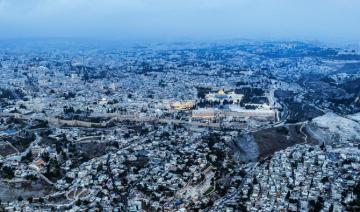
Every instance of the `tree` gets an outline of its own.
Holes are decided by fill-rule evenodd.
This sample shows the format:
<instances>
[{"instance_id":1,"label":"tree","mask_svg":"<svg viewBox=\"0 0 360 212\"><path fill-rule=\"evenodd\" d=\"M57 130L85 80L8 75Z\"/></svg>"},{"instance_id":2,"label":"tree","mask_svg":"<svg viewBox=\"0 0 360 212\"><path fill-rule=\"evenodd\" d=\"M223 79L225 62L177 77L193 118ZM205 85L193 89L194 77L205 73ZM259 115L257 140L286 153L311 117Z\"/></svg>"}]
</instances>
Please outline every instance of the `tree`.
<instances>
[{"instance_id":1,"label":"tree","mask_svg":"<svg viewBox=\"0 0 360 212\"><path fill-rule=\"evenodd\" d=\"M358 211L360 207L360 181L358 181L357 185L353 188L353 192L356 197L353 201L350 202L347 207L348 211Z\"/></svg>"},{"instance_id":2,"label":"tree","mask_svg":"<svg viewBox=\"0 0 360 212\"><path fill-rule=\"evenodd\" d=\"M253 184L257 184L258 182L256 176L254 176L253 179Z\"/></svg>"},{"instance_id":3,"label":"tree","mask_svg":"<svg viewBox=\"0 0 360 212\"><path fill-rule=\"evenodd\" d=\"M288 191L285 198L287 200L289 200L290 195L290 191Z\"/></svg>"},{"instance_id":4,"label":"tree","mask_svg":"<svg viewBox=\"0 0 360 212\"><path fill-rule=\"evenodd\" d=\"M32 197L28 197L27 200L30 204L33 202L33 198Z\"/></svg>"},{"instance_id":5,"label":"tree","mask_svg":"<svg viewBox=\"0 0 360 212\"><path fill-rule=\"evenodd\" d=\"M6 166L5 165L2 169L2 173L0 173L3 178L12 179L15 175L14 176L14 172L13 168Z\"/></svg>"},{"instance_id":6,"label":"tree","mask_svg":"<svg viewBox=\"0 0 360 212\"><path fill-rule=\"evenodd\" d=\"M30 150L26 155L21 158L21 161L26 163L30 163L32 160L32 151Z\"/></svg>"},{"instance_id":7,"label":"tree","mask_svg":"<svg viewBox=\"0 0 360 212\"><path fill-rule=\"evenodd\" d=\"M78 206L82 205L81 204L81 201L79 199L74 203Z\"/></svg>"},{"instance_id":8,"label":"tree","mask_svg":"<svg viewBox=\"0 0 360 212\"><path fill-rule=\"evenodd\" d=\"M241 169L239 173L239 174L243 179L245 177L247 173L246 172L244 169Z\"/></svg>"},{"instance_id":9,"label":"tree","mask_svg":"<svg viewBox=\"0 0 360 212\"><path fill-rule=\"evenodd\" d=\"M49 161L50 157L48 152L44 152L41 156L44 161L47 162Z\"/></svg>"},{"instance_id":10,"label":"tree","mask_svg":"<svg viewBox=\"0 0 360 212\"><path fill-rule=\"evenodd\" d=\"M323 142L320 147L321 150L326 151L326 147L324 142Z\"/></svg>"},{"instance_id":11,"label":"tree","mask_svg":"<svg viewBox=\"0 0 360 212\"><path fill-rule=\"evenodd\" d=\"M313 209L309 211L316 212L320 212L323 207L324 201L322 197L318 197L317 201L316 202L312 200L311 202L310 200L310 205L314 206L313 207Z\"/></svg>"},{"instance_id":12,"label":"tree","mask_svg":"<svg viewBox=\"0 0 360 212\"><path fill-rule=\"evenodd\" d=\"M44 203L44 200L41 196L38 201L40 202L38 203L42 203L40 204Z\"/></svg>"}]
</instances>

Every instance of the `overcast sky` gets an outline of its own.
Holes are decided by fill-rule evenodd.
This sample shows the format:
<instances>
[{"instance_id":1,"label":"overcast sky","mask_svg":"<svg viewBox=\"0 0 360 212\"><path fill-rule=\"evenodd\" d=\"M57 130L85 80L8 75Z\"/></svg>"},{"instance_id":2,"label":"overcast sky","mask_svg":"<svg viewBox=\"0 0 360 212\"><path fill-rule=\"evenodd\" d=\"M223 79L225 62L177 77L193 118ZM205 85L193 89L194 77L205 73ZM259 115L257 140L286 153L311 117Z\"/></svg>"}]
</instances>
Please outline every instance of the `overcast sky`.
<instances>
[{"instance_id":1,"label":"overcast sky","mask_svg":"<svg viewBox=\"0 0 360 212\"><path fill-rule=\"evenodd\" d=\"M0 0L0 38L76 37L133 40L147 40L151 39L166 40L197 39L229 39L238 38L261 39L280 39L355 42L360 42L360 0Z\"/></svg>"}]
</instances>

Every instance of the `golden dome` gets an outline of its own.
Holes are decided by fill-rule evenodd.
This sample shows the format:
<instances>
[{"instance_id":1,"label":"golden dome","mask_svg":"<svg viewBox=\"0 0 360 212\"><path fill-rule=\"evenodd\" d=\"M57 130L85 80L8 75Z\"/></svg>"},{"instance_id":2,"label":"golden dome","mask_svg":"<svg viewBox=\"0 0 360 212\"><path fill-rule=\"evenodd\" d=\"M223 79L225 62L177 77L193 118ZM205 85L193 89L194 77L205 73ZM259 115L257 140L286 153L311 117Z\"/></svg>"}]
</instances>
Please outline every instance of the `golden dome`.
<instances>
[{"instance_id":1,"label":"golden dome","mask_svg":"<svg viewBox=\"0 0 360 212\"><path fill-rule=\"evenodd\" d=\"M225 94L224 89L220 89L218 92L218 94L224 95Z\"/></svg>"}]
</instances>

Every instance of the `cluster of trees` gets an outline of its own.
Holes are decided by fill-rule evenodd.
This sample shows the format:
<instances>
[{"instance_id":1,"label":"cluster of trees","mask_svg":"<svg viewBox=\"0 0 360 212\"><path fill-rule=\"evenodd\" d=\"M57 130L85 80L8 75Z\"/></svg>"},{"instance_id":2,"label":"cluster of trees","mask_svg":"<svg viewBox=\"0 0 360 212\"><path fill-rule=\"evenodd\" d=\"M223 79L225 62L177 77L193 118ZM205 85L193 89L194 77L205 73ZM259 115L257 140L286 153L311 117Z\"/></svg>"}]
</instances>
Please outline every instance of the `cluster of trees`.
<instances>
[{"instance_id":1,"label":"cluster of trees","mask_svg":"<svg viewBox=\"0 0 360 212\"><path fill-rule=\"evenodd\" d=\"M15 98L15 96L11 90L7 89L1 89L0 87L0 99L5 99L3 98L11 99Z\"/></svg>"},{"instance_id":2,"label":"cluster of trees","mask_svg":"<svg viewBox=\"0 0 360 212\"><path fill-rule=\"evenodd\" d=\"M0 88L0 100L5 99L10 99L23 98L25 95L23 91L19 89L12 90L4 88Z\"/></svg>"},{"instance_id":3,"label":"cluster of trees","mask_svg":"<svg viewBox=\"0 0 360 212\"><path fill-rule=\"evenodd\" d=\"M104 78L108 77L107 70L102 70L97 72L94 68L90 67L84 67L85 71L84 69L82 76L82 80L86 82L91 82L95 79L104 79Z\"/></svg>"},{"instance_id":4,"label":"cluster of trees","mask_svg":"<svg viewBox=\"0 0 360 212\"><path fill-rule=\"evenodd\" d=\"M48 178L50 179L54 179L56 180L61 178L62 177L62 173L59 161L53 158L50 158L49 161L46 166L46 171L44 175Z\"/></svg>"},{"instance_id":5,"label":"cluster of trees","mask_svg":"<svg viewBox=\"0 0 360 212\"><path fill-rule=\"evenodd\" d=\"M247 82L239 81L237 83L236 81L236 86L238 87L241 86L249 84Z\"/></svg>"},{"instance_id":6,"label":"cluster of trees","mask_svg":"<svg viewBox=\"0 0 360 212\"><path fill-rule=\"evenodd\" d=\"M72 106L68 107L69 106L65 106L64 105L63 110L65 114L75 113L75 110Z\"/></svg>"},{"instance_id":7,"label":"cluster of trees","mask_svg":"<svg viewBox=\"0 0 360 212\"><path fill-rule=\"evenodd\" d=\"M25 163L31 163L33 160L32 153L31 149L26 155L21 158L21 161Z\"/></svg>"},{"instance_id":8,"label":"cluster of trees","mask_svg":"<svg viewBox=\"0 0 360 212\"><path fill-rule=\"evenodd\" d=\"M14 176L14 168L7 166L3 166L3 164L0 164L0 168L1 172L0 171L0 176L3 178L11 179L14 178L15 174Z\"/></svg>"},{"instance_id":9,"label":"cluster of trees","mask_svg":"<svg viewBox=\"0 0 360 212\"><path fill-rule=\"evenodd\" d=\"M210 101L203 99L201 100L196 103L197 107L203 108L204 107L213 107L219 105L220 105L220 101Z\"/></svg>"},{"instance_id":10,"label":"cluster of trees","mask_svg":"<svg viewBox=\"0 0 360 212\"><path fill-rule=\"evenodd\" d=\"M65 93L62 95L65 99L66 100L73 98L77 97L76 96L76 93L72 92L67 92L69 93Z\"/></svg>"},{"instance_id":11,"label":"cluster of trees","mask_svg":"<svg viewBox=\"0 0 360 212\"><path fill-rule=\"evenodd\" d=\"M64 106L63 109L64 114L80 114L85 112L79 109L76 109L76 110L71 106ZM89 114L90 114L90 110L88 110L88 107L86 113Z\"/></svg>"},{"instance_id":12,"label":"cluster of trees","mask_svg":"<svg viewBox=\"0 0 360 212\"><path fill-rule=\"evenodd\" d=\"M322 197L317 197L319 198L315 201L316 200L310 200L309 202L309 206L310 210L308 211L315 212L320 212L324 205L324 201ZM328 210L331 211L333 210Z\"/></svg>"},{"instance_id":13,"label":"cluster of trees","mask_svg":"<svg viewBox=\"0 0 360 212\"><path fill-rule=\"evenodd\" d=\"M141 64L138 64L140 67L137 72L137 73L146 75L150 72L162 72L164 71L164 67L162 66L156 67L156 68L154 67L150 64L145 62L141 62Z\"/></svg>"},{"instance_id":14,"label":"cluster of trees","mask_svg":"<svg viewBox=\"0 0 360 212\"><path fill-rule=\"evenodd\" d=\"M166 82L162 79L160 80L158 85L163 88L166 86Z\"/></svg>"},{"instance_id":15,"label":"cluster of trees","mask_svg":"<svg viewBox=\"0 0 360 212\"><path fill-rule=\"evenodd\" d=\"M196 106L201 108L208 107L212 107L219 106L221 102L219 101L210 101L203 99L202 99L196 103ZM226 100L226 98L223 102L223 106L224 105L234 104L234 101L232 100ZM240 102L235 102L238 103Z\"/></svg>"},{"instance_id":16,"label":"cluster of trees","mask_svg":"<svg viewBox=\"0 0 360 212\"><path fill-rule=\"evenodd\" d=\"M353 192L356 197L355 199L348 204L347 209L349 211L360 211L360 181L359 179L356 185L353 189Z\"/></svg>"},{"instance_id":17,"label":"cluster of trees","mask_svg":"<svg viewBox=\"0 0 360 212\"><path fill-rule=\"evenodd\" d=\"M30 128L33 129L44 128L48 128L48 121L44 120L36 120L36 123Z\"/></svg>"},{"instance_id":18,"label":"cluster of trees","mask_svg":"<svg viewBox=\"0 0 360 212\"><path fill-rule=\"evenodd\" d=\"M204 99L206 95L212 91L212 89L210 88L200 87L195 88L197 89L197 97L200 99Z\"/></svg>"},{"instance_id":19,"label":"cluster of trees","mask_svg":"<svg viewBox=\"0 0 360 212\"><path fill-rule=\"evenodd\" d=\"M220 135L216 133L212 133L204 139L204 142L207 142L207 144L210 150L210 154L207 155L207 160L211 162L211 164L219 170L221 170L226 171L227 167L223 167L223 162L227 156L227 155L224 151L224 149L216 148L215 145L217 143L224 143L224 141L220 136ZM208 156L212 154L215 155L217 159L214 161L212 161L210 157Z\"/></svg>"}]
</instances>

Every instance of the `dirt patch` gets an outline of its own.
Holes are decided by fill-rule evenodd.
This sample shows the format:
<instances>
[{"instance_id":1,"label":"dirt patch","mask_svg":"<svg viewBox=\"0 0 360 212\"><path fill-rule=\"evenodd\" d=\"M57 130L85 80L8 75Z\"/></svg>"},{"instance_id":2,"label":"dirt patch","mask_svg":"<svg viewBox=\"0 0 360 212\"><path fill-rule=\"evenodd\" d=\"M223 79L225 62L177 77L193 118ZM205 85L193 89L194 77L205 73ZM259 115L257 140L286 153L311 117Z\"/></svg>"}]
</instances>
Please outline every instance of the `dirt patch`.
<instances>
[{"instance_id":1,"label":"dirt patch","mask_svg":"<svg viewBox=\"0 0 360 212\"><path fill-rule=\"evenodd\" d=\"M289 125L278 127L261 130L256 132L243 135L240 135L238 139L232 142L231 148L236 158L241 161L252 161L265 158L270 155L277 151L285 149L296 144L305 143L305 134L308 134L303 126L302 133L300 132L301 124L297 125ZM317 144L317 141L309 136L306 141L306 142L310 144Z\"/></svg>"},{"instance_id":2,"label":"dirt patch","mask_svg":"<svg viewBox=\"0 0 360 212\"><path fill-rule=\"evenodd\" d=\"M37 198L46 196L54 191L53 187L52 187L45 182L42 181L37 179L38 180L26 181L12 182L4 181L0 181L0 199L3 201L15 201L20 197L24 198L22 199L26 199L29 197Z\"/></svg>"},{"instance_id":3,"label":"dirt patch","mask_svg":"<svg viewBox=\"0 0 360 212\"><path fill-rule=\"evenodd\" d=\"M267 129L261 130L254 133L255 140L258 146L260 154L259 155L259 159L264 158L272 154L277 151L285 149L296 144L305 143L305 137L300 131L301 125L289 125L285 126ZM314 143L312 144L318 143L313 139L308 136L307 143ZM302 131L306 134L305 130Z\"/></svg>"},{"instance_id":4,"label":"dirt patch","mask_svg":"<svg viewBox=\"0 0 360 212\"><path fill-rule=\"evenodd\" d=\"M109 153L108 148L110 144L107 142L97 142L93 141L95 142L81 143L77 143L76 145L78 150L83 153L86 154L89 159L93 159L92 158L101 156L107 153L108 151Z\"/></svg>"},{"instance_id":5,"label":"dirt patch","mask_svg":"<svg viewBox=\"0 0 360 212\"><path fill-rule=\"evenodd\" d=\"M234 140L229 143L229 147L231 148L235 159L239 161L245 161L243 162L250 161L256 161L259 155L259 151L258 146L253 135L251 134L247 134L240 136L238 139Z\"/></svg>"},{"instance_id":6,"label":"dirt patch","mask_svg":"<svg viewBox=\"0 0 360 212\"><path fill-rule=\"evenodd\" d=\"M16 153L16 150L8 144L2 141L0 141L0 155L4 157L8 155L10 155Z\"/></svg>"}]
</instances>

